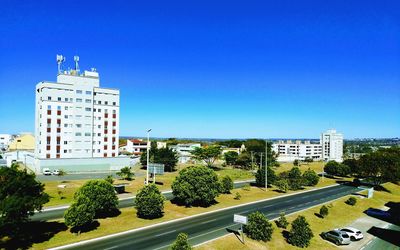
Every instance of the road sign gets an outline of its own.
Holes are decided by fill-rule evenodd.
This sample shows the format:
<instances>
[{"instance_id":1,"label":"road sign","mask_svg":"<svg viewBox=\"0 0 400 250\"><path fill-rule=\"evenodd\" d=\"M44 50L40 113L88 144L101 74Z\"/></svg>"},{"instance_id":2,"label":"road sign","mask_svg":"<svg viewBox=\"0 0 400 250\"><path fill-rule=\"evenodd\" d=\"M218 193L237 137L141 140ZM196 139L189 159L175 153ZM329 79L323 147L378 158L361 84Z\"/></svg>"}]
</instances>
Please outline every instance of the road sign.
<instances>
[{"instance_id":1,"label":"road sign","mask_svg":"<svg viewBox=\"0 0 400 250\"><path fill-rule=\"evenodd\" d=\"M367 198L372 198L373 196L374 190L373 186L372 188L368 189L368 193Z\"/></svg>"},{"instance_id":2,"label":"road sign","mask_svg":"<svg viewBox=\"0 0 400 250\"><path fill-rule=\"evenodd\" d=\"M149 163L149 166L148 167L149 173L154 174L163 175L164 173L164 164L153 163Z\"/></svg>"},{"instance_id":3,"label":"road sign","mask_svg":"<svg viewBox=\"0 0 400 250\"><path fill-rule=\"evenodd\" d=\"M239 223L242 224L247 225L247 216L237 215L239 214L234 214L234 221L235 223Z\"/></svg>"}]
</instances>

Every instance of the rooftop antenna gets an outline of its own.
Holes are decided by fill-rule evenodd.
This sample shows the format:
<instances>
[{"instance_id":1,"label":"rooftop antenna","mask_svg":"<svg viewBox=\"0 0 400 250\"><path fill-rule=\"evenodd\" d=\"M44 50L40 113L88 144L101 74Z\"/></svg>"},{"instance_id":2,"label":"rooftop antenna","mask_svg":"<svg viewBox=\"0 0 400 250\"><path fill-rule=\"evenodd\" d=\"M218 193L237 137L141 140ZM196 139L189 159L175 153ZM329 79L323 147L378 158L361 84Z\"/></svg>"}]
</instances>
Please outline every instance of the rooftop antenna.
<instances>
[{"instance_id":1,"label":"rooftop antenna","mask_svg":"<svg viewBox=\"0 0 400 250\"><path fill-rule=\"evenodd\" d=\"M79 60L79 56L74 56L75 66L75 71L78 72L79 72L79 65L78 64Z\"/></svg>"},{"instance_id":2,"label":"rooftop antenna","mask_svg":"<svg viewBox=\"0 0 400 250\"><path fill-rule=\"evenodd\" d=\"M62 55L58 55L57 53L56 58L58 66L58 74L62 73L61 72L61 66L64 61L65 63L65 59L67 59Z\"/></svg>"}]
</instances>

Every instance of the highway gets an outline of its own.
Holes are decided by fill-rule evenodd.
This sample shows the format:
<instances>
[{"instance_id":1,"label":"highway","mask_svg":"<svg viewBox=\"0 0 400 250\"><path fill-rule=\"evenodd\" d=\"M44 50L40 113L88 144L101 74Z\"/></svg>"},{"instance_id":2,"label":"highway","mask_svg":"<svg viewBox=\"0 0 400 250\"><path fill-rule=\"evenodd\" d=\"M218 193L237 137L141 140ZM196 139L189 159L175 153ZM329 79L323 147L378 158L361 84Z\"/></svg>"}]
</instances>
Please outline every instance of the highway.
<instances>
[{"instance_id":1,"label":"highway","mask_svg":"<svg viewBox=\"0 0 400 250\"><path fill-rule=\"evenodd\" d=\"M44 209L40 212L36 212L33 216L29 217L34 221L45 221L59 219L63 217L64 213L69 206L70 205L67 205L56 208L46 209ZM133 206L135 201L135 197L133 196L129 198L120 199L118 207L120 208L124 208ZM255 180L249 180L247 181L242 181L234 182L234 188L239 188L254 181ZM171 200L173 198L172 191L164 191L166 192L162 192L162 193L167 200Z\"/></svg>"},{"instance_id":2,"label":"highway","mask_svg":"<svg viewBox=\"0 0 400 250\"><path fill-rule=\"evenodd\" d=\"M204 242L229 233L227 229L237 230L240 225L233 223L233 214L238 214L247 215L252 212L257 211L263 212L270 219L277 218L282 211L288 214L294 212L332 200L360 190L352 186L340 185L322 189L316 190L279 198L245 204L244 205L181 219L169 222L162 223L139 229L132 230L114 235L106 236L98 239L60 247L57 249L83 249L87 250L112 249L168 249L169 245L174 241L178 233L183 232L189 234L189 242L194 245Z\"/></svg>"}]
</instances>

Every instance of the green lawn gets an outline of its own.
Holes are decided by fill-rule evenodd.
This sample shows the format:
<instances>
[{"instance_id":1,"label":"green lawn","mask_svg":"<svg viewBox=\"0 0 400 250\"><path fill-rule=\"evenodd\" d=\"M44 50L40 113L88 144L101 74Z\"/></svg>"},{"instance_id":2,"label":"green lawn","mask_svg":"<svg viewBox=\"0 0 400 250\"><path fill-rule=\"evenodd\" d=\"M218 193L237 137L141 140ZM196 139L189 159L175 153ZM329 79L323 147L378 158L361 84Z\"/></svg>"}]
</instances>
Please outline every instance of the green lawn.
<instances>
[{"instance_id":1,"label":"green lawn","mask_svg":"<svg viewBox=\"0 0 400 250\"><path fill-rule=\"evenodd\" d=\"M314 214L319 212L320 206L315 207L286 217L290 223L299 215L305 216L311 227L315 237L311 240L311 244L308 249L313 249L317 250L322 249L337 249L337 247L322 239L319 235L321 232L347 225L360 217L365 216L364 211L370 207L379 208L389 201L400 201L400 186L390 183L383 185L391 192L379 191L375 191L373 198L369 199L357 197L357 204L354 206L349 206L343 202L348 199L349 196L344 197L335 201L328 203L329 207L329 214L326 218L322 219ZM244 246L234 235L227 236L197 247L198 250L214 250L249 249L299 249L289 244L288 244L282 235L283 230L276 227L274 222L274 232L271 241L266 243L252 240L246 237Z\"/></svg>"}]
</instances>

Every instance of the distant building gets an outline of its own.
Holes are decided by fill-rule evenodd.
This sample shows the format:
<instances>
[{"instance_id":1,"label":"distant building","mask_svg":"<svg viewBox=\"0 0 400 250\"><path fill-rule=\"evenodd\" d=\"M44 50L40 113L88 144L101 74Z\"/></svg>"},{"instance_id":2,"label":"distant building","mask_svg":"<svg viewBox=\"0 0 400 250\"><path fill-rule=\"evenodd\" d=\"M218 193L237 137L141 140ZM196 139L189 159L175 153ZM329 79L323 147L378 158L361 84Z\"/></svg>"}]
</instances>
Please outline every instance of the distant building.
<instances>
[{"instance_id":1,"label":"distant building","mask_svg":"<svg viewBox=\"0 0 400 250\"><path fill-rule=\"evenodd\" d=\"M307 140L305 141L298 140L294 141L289 140L285 141L281 140L272 144L272 149L277 155L277 161L282 162L291 162L295 160L299 160L303 161L308 158L314 159L312 161L317 161L322 160L327 161L334 160L338 162L343 162L343 135L336 132L336 130L328 130L322 134L319 142L314 143Z\"/></svg>"},{"instance_id":2,"label":"distant building","mask_svg":"<svg viewBox=\"0 0 400 250\"><path fill-rule=\"evenodd\" d=\"M322 157L324 161L329 161L333 160L338 162L342 162L343 160L343 135L339 133L337 133L335 129L331 129L321 134L320 142L322 146Z\"/></svg>"},{"instance_id":3,"label":"distant building","mask_svg":"<svg viewBox=\"0 0 400 250\"><path fill-rule=\"evenodd\" d=\"M1 150L5 151L4 150L8 149L8 147L13 138L12 135L8 134L0 134L0 150Z\"/></svg>"},{"instance_id":4,"label":"distant building","mask_svg":"<svg viewBox=\"0 0 400 250\"><path fill-rule=\"evenodd\" d=\"M173 150L178 154L179 163L186 163L190 161L192 156L191 153L195 148L200 147L201 147L201 144L199 143L187 143L185 144L179 144L169 147Z\"/></svg>"},{"instance_id":5,"label":"distant building","mask_svg":"<svg viewBox=\"0 0 400 250\"><path fill-rule=\"evenodd\" d=\"M140 155L147 150L147 141L143 141L142 139L129 139L131 140L127 140L127 144L124 149L126 151L135 155Z\"/></svg>"},{"instance_id":6,"label":"distant building","mask_svg":"<svg viewBox=\"0 0 400 250\"><path fill-rule=\"evenodd\" d=\"M167 143L165 142L157 142L157 147L158 149L163 148L167 148Z\"/></svg>"},{"instance_id":7,"label":"distant building","mask_svg":"<svg viewBox=\"0 0 400 250\"><path fill-rule=\"evenodd\" d=\"M272 145L272 150L277 153L278 157L277 156L277 161L282 162L291 162L295 160L300 160L304 161L306 158L310 158L314 160L314 161L318 161L322 159L322 148L321 144L317 143L312 143L309 141L303 141L297 140L294 142L290 140L284 141L280 141Z\"/></svg>"},{"instance_id":8,"label":"distant building","mask_svg":"<svg viewBox=\"0 0 400 250\"><path fill-rule=\"evenodd\" d=\"M29 151L33 152L35 149L35 138L32 134L28 133L21 133L21 134L13 139L10 143L8 149L10 151Z\"/></svg>"}]
</instances>

